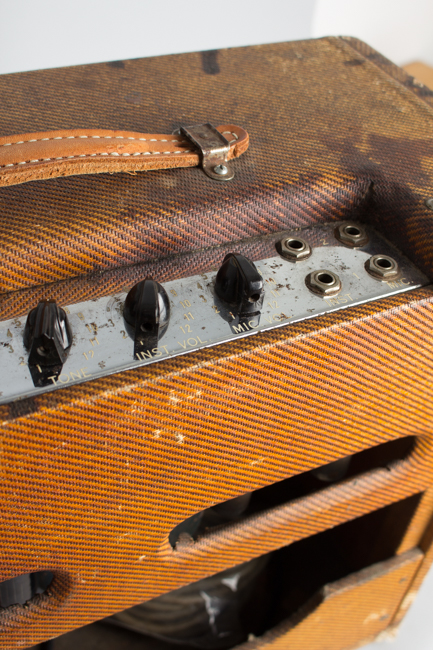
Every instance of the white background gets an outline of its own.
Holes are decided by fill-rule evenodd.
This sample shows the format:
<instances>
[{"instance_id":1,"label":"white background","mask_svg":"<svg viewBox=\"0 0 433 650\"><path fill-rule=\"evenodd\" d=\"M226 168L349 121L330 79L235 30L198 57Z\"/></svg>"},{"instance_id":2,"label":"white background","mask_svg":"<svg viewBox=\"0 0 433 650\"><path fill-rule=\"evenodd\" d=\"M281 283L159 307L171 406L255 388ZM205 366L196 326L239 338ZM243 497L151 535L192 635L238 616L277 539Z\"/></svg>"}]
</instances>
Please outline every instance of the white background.
<instances>
[{"instance_id":1,"label":"white background","mask_svg":"<svg viewBox=\"0 0 433 650\"><path fill-rule=\"evenodd\" d=\"M44 68L173 53L292 40L332 35L348 35L360 38L400 65L420 59L433 66L433 0L230 0L36 0L0 0L0 74ZM417 600L404 621L398 639L393 643L379 643L366 646L369 650L433 650L433 573L430 573L421 590Z\"/></svg>"},{"instance_id":2,"label":"white background","mask_svg":"<svg viewBox=\"0 0 433 650\"><path fill-rule=\"evenodd\" d=\"M0 0L0 73L164 54L282 41L332 35L349 35L361 38L400 65L420 58L433 65L433 0L159 0Z\"/></svg>"}]
</instances>

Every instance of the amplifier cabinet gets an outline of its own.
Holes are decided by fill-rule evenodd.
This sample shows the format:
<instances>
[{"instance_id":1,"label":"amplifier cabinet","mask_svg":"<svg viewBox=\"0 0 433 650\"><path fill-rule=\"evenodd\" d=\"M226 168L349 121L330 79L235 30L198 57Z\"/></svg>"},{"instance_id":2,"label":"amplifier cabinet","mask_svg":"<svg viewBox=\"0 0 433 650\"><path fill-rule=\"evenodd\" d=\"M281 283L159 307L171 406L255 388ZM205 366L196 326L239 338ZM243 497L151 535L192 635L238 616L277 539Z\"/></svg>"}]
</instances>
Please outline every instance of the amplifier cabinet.
<instances>
[{"instance_id":1,"label":"amplifier cabinet","mask_svg":"<svg viewBox=\"0 0 433 650\"><path fill-rule=\"evenodd\" d=\"M28 576L31 599L2 599L0 648L28 647L270 553L270 578L259 589L273 610L238 642L250 648L345 650L393 633L410 605L433 557L433 410L431 394L433 371L433 292L429 283L433 256L433 94L365 44L350 38L323 39L109 63L1 76L0 135L66 129L120 129L148 133L170 133L189 124L237 124L249 134L250 148L233 163L234 179L220 184L198 168L60 177L0 187L1 322L10 322L0 340L4 393L1 403L1 584ZM90 336L80 364L36 390L8 397L20 344L16 333L39 302L49 300L70 311L111 297L110 309L123 319L118 297L149 276L166 289L173 313L181 308L169 288L196 276L214 281L227 255L234 253L261 269L265 287L263 308L278 314L280 294L292 288L267 282L263 261L274 257L292 269L313 263L329 244L360 262L370 249L342 241L339 229L347 224L385 240L390 249L372 248L359 272L340 260L340 267L321 264L321 272L344 276L343 290L360 272L381 291L355 301L349 291L318 295L311 278L288 297L301 301L303 294L328 306L261 329L250 315L211 347L194 327L201 312L185 304L185 320L176 324L181 355L157 354L123 370L103 374L116 344L105 345L102 324L82 316ZM194 535L172 533L192 516L251 492L253 505L244 514ZM368 265L373 253L402 260L395 276L374 277ZM310 259L288 260L277 245L298 238L313 243ZM217 304L204 328L223 316ZM100 359L97 377L89 370L92 357ZM122 336L133 346L126 327Z\"/></svg>"}]
</instances>

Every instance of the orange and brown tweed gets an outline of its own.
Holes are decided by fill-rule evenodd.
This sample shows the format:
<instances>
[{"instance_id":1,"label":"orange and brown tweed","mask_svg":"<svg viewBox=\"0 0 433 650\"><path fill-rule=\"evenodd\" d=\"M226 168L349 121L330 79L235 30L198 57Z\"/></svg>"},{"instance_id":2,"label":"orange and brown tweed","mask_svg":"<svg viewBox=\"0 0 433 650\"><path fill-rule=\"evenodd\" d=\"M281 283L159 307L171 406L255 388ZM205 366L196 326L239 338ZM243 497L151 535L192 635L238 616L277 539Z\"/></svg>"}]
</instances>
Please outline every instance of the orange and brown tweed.
<instances>
[{"instance_id":1,"label":"orange and brown tweed","mask_svg":"<svg viewBox=\"0 0 433 650\"><path fill-rule=\"evenodd\" d=\"M168 134L180 125L206 122L240 124L250 135L250 150L234 163L237 175L231 183L217 183L206 177L200 169L172 170L53 179L3 189L0 193L0 291L8 291L104 269L117 268L288 228L348 217L358 205L365 205L365 217L393 236L396 243L426 270L430 268L433 250L431 239L420 235L429 231L432 215L422 201L432 195L433 138L432 109L424 100L431 91L424 89L422 99L418 86L407 87L408 76L367 50L355 51L353 42L337 38L224 50L215 54L217 65L209 66L206 52L6 75L0 78L0 135L61 129L104 128Z\"/></svg>"},{"instance_id":2,"label":"orange and brown tweed","mask_svg":"<svg viewBox=\"0 0 433 650\"><path fill-rule=\"evenodd\" d=\"M26 607L15 606L1 614L3 647L34 643L202 577L425 489L431 482L433 464L431 383L433 354L429 339L433 321L433 293L427 288L375 302L146 367L1 407L3 492L1 530L3 551L1 579L40 569L51 569L57 575L51 593L39 597ZM260 515L254 527L249 521L201 539L194 546L171 551L167 539L170 530L185 518L213 504L383 442L407 435L417 435L418 442L411 457L386 470L376 470L343 484Z\"/></svg>"},{"instance_id":3,"label":"orange and brown tweed","mask_svg":"<svg viewBox=\"0 0 433 650\"><path fill-rule=\"evenodd\" d=\"M332 650L343 648L357 648L361 639L365 643L375 640L378 634L387 628L400 601L404 596L407 587L422 562L423 554L419 549L414 549L401 556L375 565L324 587L319 594L298 613L263 636L255 644L261 650L311 650L311 648L323 650ZM250 647L250 642L239 647L244 650Z\"/></svg>"},{"instance_id":4,"label":"orange and brown tweed","mask_svg":"<svg viewBox=\"0 0 433 650\"><path fill-rule=\"evenodd\" d=\"M36 570L51 570L56 575L51 589L25 606L14 606L0 613L0 648L25 647L429 488L433 480L433 407L431 397L433 374L433 290L425 288L124 373L0 407L2 496L0 525L2 556L0 580ZM126 288L149 272L159 281L195 273L218 264L228 249L241 249L255 260L270 251L280 230L348 218L364 220L378 228L428 274L433 272L433 213L424 203L433 193L433 111L428 93L367 47L352 40L330 39L222 51L216 54L189 54L0 77L0 135L68 128L106 128L169 133L181 124L234 122L250 133L250 150L233 163L237 175L231 183L216 184L197 169L75 177L33 182L0 190L1 317L22 316L41 297L56 297L62 305ZM377 470L208 535L174 551L167 545L170 530L184 519L208 506L381 443L408 435L418 437L412 456L385 470ZM432 502L423 501L423 513L414 515L414 530L406 536L429 557L429 544L417 530Z\"/></svg>"}]
</instances>

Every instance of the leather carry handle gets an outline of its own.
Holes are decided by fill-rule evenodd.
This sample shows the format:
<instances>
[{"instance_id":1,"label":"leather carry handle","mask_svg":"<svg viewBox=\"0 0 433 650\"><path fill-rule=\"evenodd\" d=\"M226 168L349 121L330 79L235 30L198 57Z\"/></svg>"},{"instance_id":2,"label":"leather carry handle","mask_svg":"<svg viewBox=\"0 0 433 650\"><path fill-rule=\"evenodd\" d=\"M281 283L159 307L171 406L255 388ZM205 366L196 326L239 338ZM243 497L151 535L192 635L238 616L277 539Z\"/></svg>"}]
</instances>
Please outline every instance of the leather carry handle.
<instances>
[{"instance_id":1,"label":"leather carry handle","mask_svg":"<svg viewBox=\"0 0 433 650\"><path fill-rule=\"evenodd\" d=\"M0 186L9 186L37 180L66 176L97 173L130 172L182 167L193 167L199 165L201 161L200 153L193 143L183 135L146 134L116 130L86 129L76 129L5 136L0 138ZM224 125L216 128L228 142L227 160L238 157L248 148L249 140L247 132L242 128L232 125Z\"/></svg>"}]
</instances>

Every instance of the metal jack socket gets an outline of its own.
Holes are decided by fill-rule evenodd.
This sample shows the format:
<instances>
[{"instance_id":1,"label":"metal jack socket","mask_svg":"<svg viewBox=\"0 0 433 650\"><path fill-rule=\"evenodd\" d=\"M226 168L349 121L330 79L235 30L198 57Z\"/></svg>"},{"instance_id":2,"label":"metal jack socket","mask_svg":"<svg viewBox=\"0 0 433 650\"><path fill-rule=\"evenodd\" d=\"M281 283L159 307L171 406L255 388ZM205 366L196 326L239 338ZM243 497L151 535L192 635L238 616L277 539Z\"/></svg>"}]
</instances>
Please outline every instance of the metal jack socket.
<instances>
[{"instance_id":1,"label":"metal jack socket","mask_svg":"<svg viewBox=\"0 0 433 650\"><path fill-rule=\"evenodd\" d=\"M380 280L387 281L396 279L400 274L400 269L398 263L391 257L384 255L375 255L370 257L365 264L365 268L370 275Z\"/></svg>"},{"instance_id":2,"label":"metal jack socket","mask_svg":"<svg viewBox=\"0 0 433 650\"><path fill-rule=\"evenodd\" d=\"M280 255L286 259L295 262L303 260L307 258L311 255L312 251L311 247L306 240L299 238L289 237L277 242L276 247Z\"/></svg>"},{"instance_id":3,"label":"metal jack socket","mask_svg":"<svg viewBox=\"0 0 433 650\"><path fill-rule=\"evenodd\" d=\"M361 247L368 243L368 236L363 227L358 224L350 222L346 222L341 224L336 228L335 233L336 238L342 243L349 247L356 248Z\"/></svg>"},{"instance_id":4,"label":"metal jack socket","mask_svg":"<svg viewBox=\"0 0 433 650\"><path fill-rule=\"evenodd\" d=\"M321 269L313 272L307 275L305 281L308 288L314 293L323 297L328 297L336 294L340 291L342 287L340 279L336 274L328 270Z\"/></svg>"}]
</instances>

